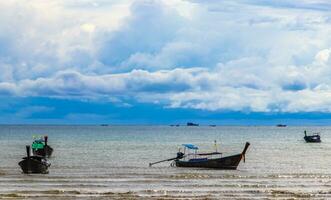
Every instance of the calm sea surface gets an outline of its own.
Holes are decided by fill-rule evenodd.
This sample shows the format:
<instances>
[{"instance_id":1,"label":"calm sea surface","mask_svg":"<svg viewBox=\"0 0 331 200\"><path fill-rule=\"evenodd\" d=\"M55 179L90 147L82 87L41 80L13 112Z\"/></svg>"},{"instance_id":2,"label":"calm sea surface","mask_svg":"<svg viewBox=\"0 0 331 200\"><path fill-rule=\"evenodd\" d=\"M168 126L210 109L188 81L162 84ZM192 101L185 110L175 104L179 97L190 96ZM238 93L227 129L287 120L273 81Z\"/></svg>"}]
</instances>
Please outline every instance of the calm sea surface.
<instances>
[{"instance_id":1,"label":"calm sea surface","mask_svg":"<svg viewBox=\"0 0 331 200\"><path fill-rule=\"evenodd\" d=\"M251 199L331 199L331 127L288 127L284 128L270 127L227 127L223 126L215 127L202 126L198 127L138 126L0 126L0 198L49 199L93 199L97 197L101 199ZM198 145L202 151L213 151L213 140L218 140L218 149L226 155L236 154L241 152L247 140L251 143L246 156L246 163L241 162L237 170L233 171L193 169L171 167L169 162L149 167L147 163L173 157L182 143L192 143ZM55 150L51 161L50 173L43 175L26 175L21 173L18 163L25 154L25 145L32 143L32 135L49 135L49 143ZM314 131L321 133L322 143L318 144L306 144L303 139L303 132L306 128L307 132Z\"/></svg>"}]
</instances>

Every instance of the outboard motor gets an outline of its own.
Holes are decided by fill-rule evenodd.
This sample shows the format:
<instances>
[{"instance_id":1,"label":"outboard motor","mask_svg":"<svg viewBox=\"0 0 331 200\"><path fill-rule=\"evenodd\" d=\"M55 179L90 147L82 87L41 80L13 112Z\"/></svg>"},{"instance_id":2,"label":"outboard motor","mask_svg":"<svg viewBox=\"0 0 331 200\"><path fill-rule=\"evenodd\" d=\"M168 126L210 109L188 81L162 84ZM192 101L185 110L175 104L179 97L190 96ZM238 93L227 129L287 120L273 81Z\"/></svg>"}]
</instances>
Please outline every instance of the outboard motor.
<instances>
[{"instance_id":1,"label":"outboard motor","mask_svg":"<svg viewBox=\"0 0 331 200\"><path fill-rule=\"evenodd\" d=\"M180 152L177 152L177 156L176 159L178 160L183 158L184 157L184 153Z\"/></svg>"},{"instance_id":2,"label":"outboard motor","mask_svg":"<svg viewBox=\"0 0 331 200\"><path fill-rule=\"evenodd\" d=\"M177 151L177 156L176 157L163 160L152 163L149 163L150 168L152 165L167 161L179 160L180 159L184 158L184 153L183 153L179 151L178 153Z\"/></svg>"}]
</instances>

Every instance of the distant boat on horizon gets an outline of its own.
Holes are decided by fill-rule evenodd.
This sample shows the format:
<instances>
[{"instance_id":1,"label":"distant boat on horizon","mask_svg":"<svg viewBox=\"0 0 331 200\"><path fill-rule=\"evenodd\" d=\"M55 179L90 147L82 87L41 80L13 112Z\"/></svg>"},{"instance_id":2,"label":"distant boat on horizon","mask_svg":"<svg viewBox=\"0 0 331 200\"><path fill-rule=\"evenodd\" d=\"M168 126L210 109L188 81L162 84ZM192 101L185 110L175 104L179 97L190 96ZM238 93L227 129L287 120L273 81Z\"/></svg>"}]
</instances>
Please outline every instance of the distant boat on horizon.
<instances>
[{"instance_id":1,"label":"distant boat on horizon","mask_svg":"<svg viewBox=\"0 0 331 200\"><path fill-rule=\"evenodd\" d=\"M280 127L287 127L287 125L283 124L278 124L275 126Z\"/></svg>"},{"instance_id":2,"label":"distant boat on horizon","mask_svg":"<svg viewBox=\"0 0 331 200\"><path fill-rule=\"evenodd\" d=\"M199 124L191 122L187 122L187 126L199 126Z\"/></svg>"}]
</instances>

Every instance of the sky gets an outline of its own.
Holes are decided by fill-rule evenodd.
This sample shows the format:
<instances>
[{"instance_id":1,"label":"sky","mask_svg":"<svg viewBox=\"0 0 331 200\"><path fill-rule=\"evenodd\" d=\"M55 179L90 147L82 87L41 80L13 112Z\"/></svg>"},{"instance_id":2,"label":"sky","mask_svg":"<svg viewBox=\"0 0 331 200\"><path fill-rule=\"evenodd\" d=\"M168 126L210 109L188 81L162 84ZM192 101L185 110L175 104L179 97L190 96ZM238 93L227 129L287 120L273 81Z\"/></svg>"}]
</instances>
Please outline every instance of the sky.
<instances>
[{"instance_id":1,"label":"sky","mask_svg":"<svg viewBox=\"0 0 331 200\"><path fill-rule=\"evenodd\" d=\"M302 124L327 124L331 122L331 3L327 0L141 0L9 0L0 2L0 124L26 123L85 124L111 123L116 124L154 124L185 123L191 121L207 124L242 124L246 125L283 123Z\"/></svg>"}]
</instances>

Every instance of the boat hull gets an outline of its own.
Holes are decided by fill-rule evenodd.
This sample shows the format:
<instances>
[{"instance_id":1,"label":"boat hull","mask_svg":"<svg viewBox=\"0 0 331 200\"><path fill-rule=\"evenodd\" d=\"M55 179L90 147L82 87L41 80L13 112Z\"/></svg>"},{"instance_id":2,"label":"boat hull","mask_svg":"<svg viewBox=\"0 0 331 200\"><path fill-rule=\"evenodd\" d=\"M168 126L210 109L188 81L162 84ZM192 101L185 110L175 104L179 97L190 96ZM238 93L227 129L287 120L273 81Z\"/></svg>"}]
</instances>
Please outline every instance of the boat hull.
<instances>
[{"instance_id":1,"label":"boat hull","mask_svg":"<svg viewBox=\"0 0 331 200\"><path fill-rule=\"evenodd\" d=\"M32 173L36 173L47 174L48 172L48 170L49 164L46 163L38 160L32 159L24 159L18 163L21 168L23 172L24 173L28 174Z\"/></svg>"},{"instance_id":2,"label":"boat hull","mask_svg":"<svg viewBox=\"0 0 331 200\"><path fill-rule=\"evenodd\" d=\"M305 136L304 139L307 143L320 143L321 141L320 136Z\"/></svg>"},{"instance_id":3,"label":"boat hull","mask_svg":"<svg viewBox=\"0 0 331 200\"><path fill-rule=\"evenodd\" d=\"M226 157L213 159L199 160L195 161L194 159L190 161L175 160L175 165L178 167L186 167L205 168L221 169L226 170L236 170L240 162L243 157L243 154L239 154L235 155Z\"/></svg>"}]
</instances>

